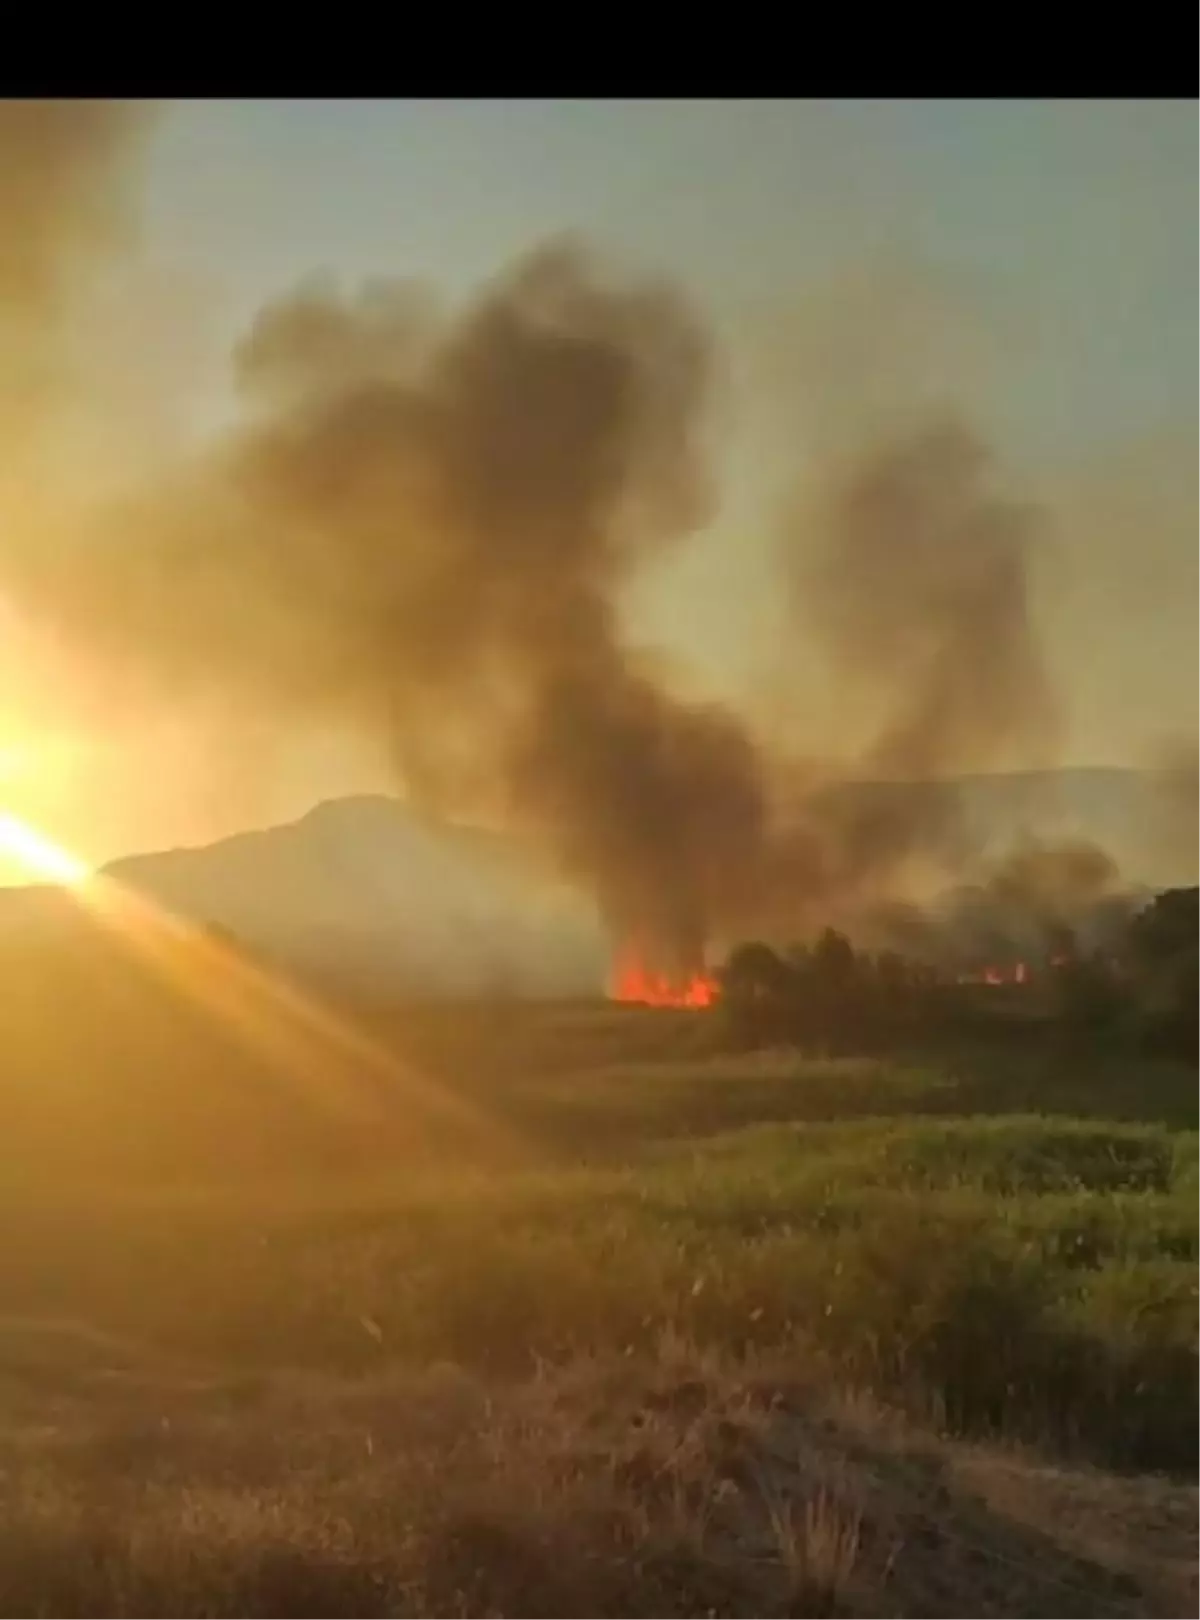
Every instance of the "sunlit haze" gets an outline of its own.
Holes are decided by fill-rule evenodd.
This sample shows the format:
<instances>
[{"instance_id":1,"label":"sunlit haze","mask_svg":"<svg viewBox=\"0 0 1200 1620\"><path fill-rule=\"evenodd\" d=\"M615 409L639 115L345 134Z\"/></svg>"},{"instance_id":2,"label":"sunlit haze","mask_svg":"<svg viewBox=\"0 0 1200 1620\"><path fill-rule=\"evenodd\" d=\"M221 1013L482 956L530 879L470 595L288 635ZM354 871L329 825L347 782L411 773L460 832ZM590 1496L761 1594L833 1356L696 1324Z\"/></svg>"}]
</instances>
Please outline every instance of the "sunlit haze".
<instances>
[{"instance_id":1,"label":"sunlit haze","mask_svg":"<svg viewBox=\"0 0 1200 1620\"><path fill-rule=\"evenodd\" d=\"M84 882L90 873L84 861L17 817L7 812L0 812L0 863L8 867L18 882L38 882L74 886Z\"/></svg>"}]
</instances>

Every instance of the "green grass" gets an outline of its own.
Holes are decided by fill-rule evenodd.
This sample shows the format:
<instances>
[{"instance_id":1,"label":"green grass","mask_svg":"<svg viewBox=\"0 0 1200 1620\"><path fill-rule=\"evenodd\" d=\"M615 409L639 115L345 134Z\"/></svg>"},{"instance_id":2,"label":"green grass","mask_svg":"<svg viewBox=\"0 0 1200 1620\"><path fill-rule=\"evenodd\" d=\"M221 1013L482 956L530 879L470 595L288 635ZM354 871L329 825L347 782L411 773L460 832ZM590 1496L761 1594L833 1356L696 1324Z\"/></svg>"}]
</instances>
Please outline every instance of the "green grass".
<instances>
[{"instance_id":1,"label":"green grass","mask_svg":"<svg viewBox=\"0 0 1200 1620\"><path fill-rule=\"evenodd\" d=\"M669 1396L713 1374L722 1388L755 1389L759 1416L849 1401L902 1414L935 1444L1025 1446L1056 1466L1194 1478L1197 1461L1197 1153L1194 1070L1095 1062L1092 1091L1079 1055L958 1052L886 1062L721 1053L704 1019L508 1008L457 1020L432 1010L378 1023L392 1049L473 1120L470 1154L455 1155L453 1135L381 1134L374 1154L278 1155L165 1181L124 1137L117 1176L100 1152L9 1164L0 1202L0 1385L46 1429L66 1384L85 1415L84 1375L140 1380L149 1366L224 1392L253 1426L289 1380L322 1379L339 1414L351 1391L452 1374L483 1393L497 1441L520 1452L521 1391L576 1388L568 1436L549 1459L543 1437L520 1485L497 1485L478 1439L429 1442L428 1469L493 1481L483 1530L467 1484L447 1486L473 1530L432 1521L408 1475L390 1488L411 1494L412 1590L379 1549L397 1545L396 1507L380 1531L361 1496L342 1505L336 1525L311 1528L321 1481L342 1466L343 1412L308 1463L302 1510L240 1461L223 1477L241 1504L236 1527L208 1497L210 1564L197 1574L193 1544L161 1528L203 1471L198 1441L169 1482L97 1528L76 1465L45 1440L19 1453L29 1479L51 1477L51 1504L30 1544L60 1550L0 1592L0 1613L29 1612L30 1583L58 1592L56 1613L180 1611L178 1589L197 1612L396 1613L672 1612L872 1612L883 1567L879 1523L821 1489L759 1515L776 1572L804 1588L762 1587L724 1553L696 1552L696 1507L614 1474L625 1440L588 1438L616 1392L664 1376ZM45 1571L75 1545L126 1573L89 1575L72 1597ZM263 1596L262 1548L279 1544L286 1598ZM955 1590L970 1612L1108 1612L1086 1580L1094 1609L974 1608L975 1592ZM686 1490L715 1489L710 1463L695 1460ZM575 1531L550 1504L556 1489L578 1505ZM956 1613L927 1594L905 1612ZM496 1530L497 1501L526 1528ZM693 1370L665 1376L672 1344ZM628 1553L641 1533L654 1556ZM169 1081L155 1105L171 1114Z\"/></svg>"},{"instance_id":2,"label":"green grass","mask_svg":"<svg viewBox=\"0 0 1200 1620\"><path fill-rule=\"evenodd\" d=\"M623 1166L460 1176L442 1167L401 1186L328 1187L241 1202L147 1199L10 1208L11 1238L0 1261L0 1295L10 1313L81 1318L172 1352L257 1369L291 1365L358 1371L393 1362L416 1367L440 1360L505 1374L582 1355L641 1352L669 1328L701 1347L792 1354L805 1369L819 1364L845 1383L938 1417L951 1432L1033 1438L1117 1466L1188 1469L1196 1464L1196 1137L1160 1128L1019 1117L999 1120L858 1121L850 1124L756 1127Z\"/></svg>"}]
</instances>

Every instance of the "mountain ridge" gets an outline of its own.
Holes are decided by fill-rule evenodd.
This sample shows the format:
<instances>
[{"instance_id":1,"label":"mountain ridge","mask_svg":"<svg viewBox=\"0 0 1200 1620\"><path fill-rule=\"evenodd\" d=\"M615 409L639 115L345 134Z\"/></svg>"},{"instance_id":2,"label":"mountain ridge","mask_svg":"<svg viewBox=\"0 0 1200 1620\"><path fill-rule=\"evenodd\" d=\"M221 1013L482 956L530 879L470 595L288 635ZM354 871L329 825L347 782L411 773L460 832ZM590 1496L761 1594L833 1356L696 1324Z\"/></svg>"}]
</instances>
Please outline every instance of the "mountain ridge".
<instances>
[{"instance_id":1,"label":"mountain ridge","mask_svg":"<svg viewBox=\"0 0 1200 1620\"><path fill-rule=\"evenodd\" d=\"M344 979L361 988L407 986L417 990L500 991L523 994L590 994L605 982L612 947L588 899L548 874L533 852L498 830L437 821L385 793L321 800L293 822L241 831L210 843L122 856L99 870L173 912L225 930L287 967ZM871 781L837 784L826 792L871 801L955 788L971 841L981 850L1006 848L1023 836L1095 842L1111 852L1130 881L1161 887L1194 880L1194 871L1171 869L1155 830L1165 804L1155 777L1135 768L1098 766L971 776L938 783ZM0 895L0 927L27 927L62 914L63 900L16 888Z\"/></svg>"}]
</instances>

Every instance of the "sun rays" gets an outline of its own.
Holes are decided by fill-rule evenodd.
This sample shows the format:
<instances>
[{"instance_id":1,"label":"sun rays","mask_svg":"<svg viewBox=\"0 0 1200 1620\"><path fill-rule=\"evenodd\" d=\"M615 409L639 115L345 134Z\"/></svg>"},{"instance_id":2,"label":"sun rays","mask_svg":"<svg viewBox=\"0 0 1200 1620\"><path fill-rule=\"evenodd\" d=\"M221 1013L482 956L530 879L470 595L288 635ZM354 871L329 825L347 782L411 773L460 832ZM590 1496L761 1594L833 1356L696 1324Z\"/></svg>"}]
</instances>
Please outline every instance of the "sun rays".
<instances>
[{"instance_id":1,"label":"sun rays","mask_svg":"<svg viewBox=\"0 0 1200 1620\"><path fill-rule=\"evenodd\" d=\"M0 811L0 853L31 881L52 883L75 888L84 883L91 876L91 870L85 861L12 813Z\"/></svg>"},{"instance_id":2,"label":"sun rays","mask_svg":"<svg viewBox=\"0 0 1200 1620\"><path fill-rule=\"evenodd\" d=\"M116 879L92 869L83 859L13 813L0 810L0 857L31 883L62 887L115 948L132 958L175 995L194 1006L256 1055L265 1073L272 1073L331 1116L395 1125L407 1113L412 1125L421 1117L452 1123L465 1145L473 1138L509 1155L524 1147L487 1111L407 1061L321 996L231 945L197 922L177 916Z\"/></svg>"}]
</instances>

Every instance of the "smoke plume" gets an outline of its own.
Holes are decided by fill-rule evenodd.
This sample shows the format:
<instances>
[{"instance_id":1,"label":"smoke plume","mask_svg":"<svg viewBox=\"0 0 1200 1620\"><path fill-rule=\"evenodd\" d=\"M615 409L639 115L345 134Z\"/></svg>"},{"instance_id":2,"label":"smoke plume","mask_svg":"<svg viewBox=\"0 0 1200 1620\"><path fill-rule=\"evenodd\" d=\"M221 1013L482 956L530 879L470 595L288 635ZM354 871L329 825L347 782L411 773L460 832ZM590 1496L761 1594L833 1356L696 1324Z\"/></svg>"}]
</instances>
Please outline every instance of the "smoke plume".
<instances>
[{"instance_id":1,"label":"smoke plume","mask_svg":"<svg viewBox=\"0 0 1200 1620\"><path fill-rule=\"evenodd\" d=\"M816 512L816 556L800 576L804 604L838 680L868 687L882 699L883 719L862 763L887 778L926 779L954 770L988 768L1014 750L1045 742L1054 726L1055 706L1030 617L1027 556L1036 532L1034 515L994 489L987 449L963 423L950 419L919 422L893 441L871 448L834 474Z\"/></svg>"},{"instance_id":2,"label":"smoke plume","mask_svg":"<svg viewBox=\"0 0 1200 1620\"><path fill-rule=\"evenodd\" d=\"M767 892L777 897L779 911L805 924L827 920L871 929L883 898L957 870L974 855L953 774L994 769L1052 748L1058 713L1031 616L1028 565L1038 539L1038 514L1009 498L999 486L986 447L964 421L945 411L928 409L891 421L883 438L846 431L848 387L843 379L839 428L780 527L781 564L791 592L793 634L819 646L839 692L859 699L873 720L864 739L790 801L768 856Z\"/></svg>"},{"instance_id":3,"label":"smoke plume","mask_svg":"<svg viewBox=\"0 0 1200 1620\"><path fill-rule=\"evenodd\" d=\"M690 533L710 512L711 490L698 444L709 355L704 330L679 294L665 287L609 284L574 245L555 244L530 256L455 318L443 317L409 287L380 285L356 301L313 289L263 312L235 356L247 409L242 427L204 460L126 506L87 547L30 581L43 603L115 658L178 690L233 685L252 703L320 712L387 735L406 786L440 811L465 816L485 804L544 848L559 867L592 890L609 925L679 959L699 957L710 922L756 846L763 817L761 763L747 730L732 714L684 703L658 686L621 645L619 591L642 560Z\"/></svg>"},{"instance_id":4,"label":"smoke plume","mask_svg":"<svg viewBox=\"0 0 1200 1620\"><path fill-rule=\"evenodd\" d=\"M1077 949L1098 950L1119 936L1137 904L1110 855L1095 845L1080 843L1051 846L1028 841L989 865L978 884L958 888L943 900L936 915L943 941L942 955L951 962L1039 961L1057 955L1072 956Z\"/></svg>"},{"instance_id":5,"label":"smoke plume","mask_svg":"<svg viewBox=\"0 0 1200 1620\"><path fill-rule=\"evenodd\" d=\"M908 420L885 441L838 443L780 526L800 632L818 640L838 681L868 691L882 717L863 751L791 796L788 763L769 756L747 719L726 707L685 702L632 653L622 634L622 595L641 566L710 521L717 499L703 439L713 354L705 324L676 287L611 277L578 242L556 241L528 255L459 310L444 310L426 288L381 280L354 297L315 282L263 310L233 355L243 412L231 433L11 574L12 589L123 679L180 703L209 697L385 737L406 791L444 816L500 820L593 895L608 928L675 970L697 966L711 940L775 915L792 917L888 896L916 863L957 859L960 828L951 789L869 802L837 790L839 777L934 778L993 765L1052 740L1055 710L1030 619L1026 572L1035 518L996 490L985 448L965 424L945 415ZM96 103L74 110L0 108L0 150L42 151L40 181L0 163L0 210L28 227L2 275L28 308L52 304L76 252L109 233L112 193L98 185L137 116Z\"/></svg>"}]
</instances>

